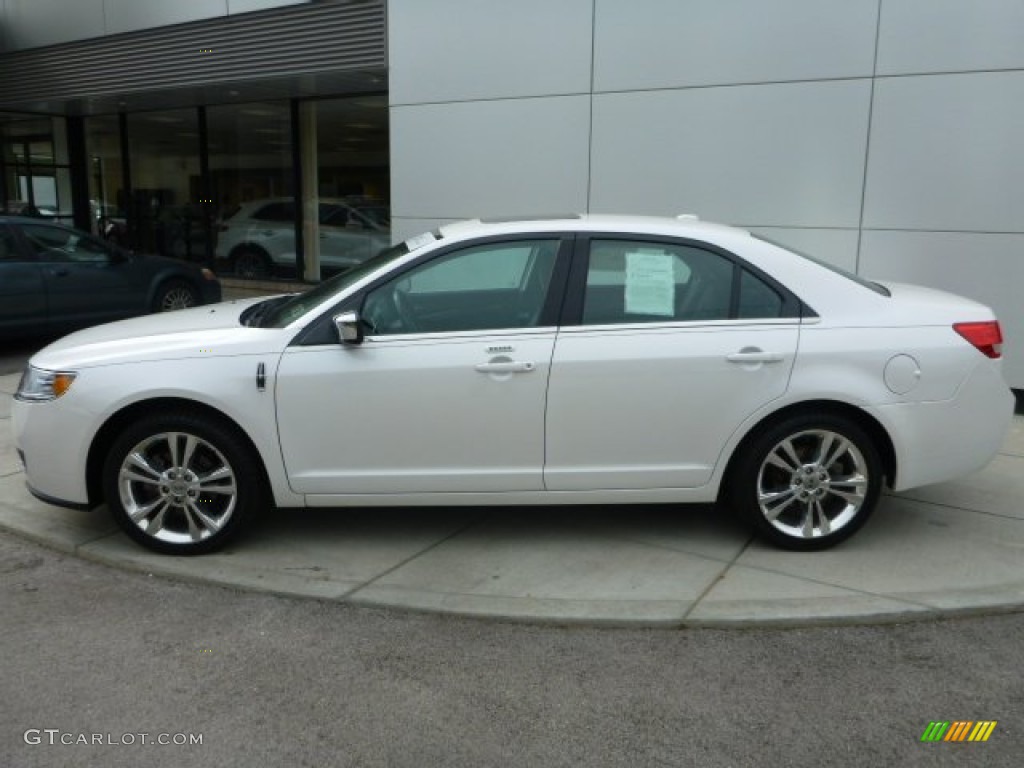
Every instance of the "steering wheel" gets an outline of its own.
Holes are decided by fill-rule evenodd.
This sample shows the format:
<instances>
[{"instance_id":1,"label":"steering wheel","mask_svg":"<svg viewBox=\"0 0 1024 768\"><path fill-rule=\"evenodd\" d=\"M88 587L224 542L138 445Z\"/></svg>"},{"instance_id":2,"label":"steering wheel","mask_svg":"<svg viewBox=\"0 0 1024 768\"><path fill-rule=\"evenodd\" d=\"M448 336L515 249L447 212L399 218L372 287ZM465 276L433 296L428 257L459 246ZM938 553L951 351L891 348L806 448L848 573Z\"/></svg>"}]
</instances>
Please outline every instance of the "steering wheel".
<instances>
[{"instance_id":1,"label":"steering wheel","mask_svg":"<svg viewBox=\"0 0 1024 768\"><path fill-rule=\"evenodd\" d=\"M418 332L421 330L408 301L408 280L400 280L394 287L391 293L392 304L396 314L400 321L403 329L407 332Z\"/></svg>"}]
</instances>

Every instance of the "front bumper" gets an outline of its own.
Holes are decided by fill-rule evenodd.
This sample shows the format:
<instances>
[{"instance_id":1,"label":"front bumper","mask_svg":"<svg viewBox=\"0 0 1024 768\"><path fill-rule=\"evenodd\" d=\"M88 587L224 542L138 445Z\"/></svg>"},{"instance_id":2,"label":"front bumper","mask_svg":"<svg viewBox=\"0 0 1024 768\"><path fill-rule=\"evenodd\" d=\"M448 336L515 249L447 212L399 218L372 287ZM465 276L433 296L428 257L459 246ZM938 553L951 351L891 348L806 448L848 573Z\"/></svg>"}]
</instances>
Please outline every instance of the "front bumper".
<instances>
[{"instance_id":1,"label":"front bumper","mask_svg":"<svg viewBox=\"0 0 1024 768\"><path fill-rule=\"evenodd\" d=\"M24 464L28 489L37 497L49 503L80 508L89 506L86 478L87 451L91 442L94 416L75 407L72 393L63 398L44 402L29 402L13 399L11 407L11 421L15 447Z\"/></svg>"}]
</instances>

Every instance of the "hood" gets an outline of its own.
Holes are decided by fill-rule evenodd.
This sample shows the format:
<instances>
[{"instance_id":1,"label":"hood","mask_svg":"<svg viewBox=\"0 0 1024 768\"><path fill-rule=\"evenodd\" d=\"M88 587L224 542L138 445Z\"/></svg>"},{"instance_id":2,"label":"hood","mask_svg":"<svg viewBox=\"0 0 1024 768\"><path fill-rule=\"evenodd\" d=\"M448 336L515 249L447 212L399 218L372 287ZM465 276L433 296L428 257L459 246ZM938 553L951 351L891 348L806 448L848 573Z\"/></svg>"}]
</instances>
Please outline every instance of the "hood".
<instances>
[{"instance_id":1,"label":"hood","mask_svg":"<svg viewBox=\"0 0 1024 768\"><path fill-rule=\"evenodd\" d=\"M257 354L271 352L284 347L280 340L285 334L279 329L251 328L240 324L239 317L245 309L269 297L258 297L145 316L101 325L72 333L47 346L31 358L31 364L46 369L68 369L129 362L191 358L222 354Z\"/></svg>"}]
</instances>

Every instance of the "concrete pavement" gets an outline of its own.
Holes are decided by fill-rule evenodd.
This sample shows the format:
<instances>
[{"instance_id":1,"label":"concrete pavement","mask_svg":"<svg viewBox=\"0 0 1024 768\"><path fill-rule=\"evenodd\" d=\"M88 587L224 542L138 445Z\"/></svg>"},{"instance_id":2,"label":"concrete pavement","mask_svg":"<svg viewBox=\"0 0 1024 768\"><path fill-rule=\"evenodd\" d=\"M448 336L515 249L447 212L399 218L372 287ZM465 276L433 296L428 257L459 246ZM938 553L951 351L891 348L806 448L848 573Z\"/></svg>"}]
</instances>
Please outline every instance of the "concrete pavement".
<instances>
[{"instance_id":1,"label":"concrete pavement","mask_svg":"<svg viewBox=\"0 0 1024 768\"><path fill-rule=\"evenodd\" d=\"M871 522L851 540L831 552L802 554L778 551L755 540L729 517L704 508L642 507L383 509L276 511L264 514L238 542L220 553L197 558L160 557L140 548L117 531L104 509L84 513L45 505L29 495L11 441L8 406L19 376L0 376L0 527L57 549L120 568L265 592L426 611L545 622L662 626L785 624L890 620L1024 608L1024 511L1018 501L1024 491L1024 417L1016 416L1001 453L986 469L960 481L885 497Z\"/></svg>"}]
</instances>

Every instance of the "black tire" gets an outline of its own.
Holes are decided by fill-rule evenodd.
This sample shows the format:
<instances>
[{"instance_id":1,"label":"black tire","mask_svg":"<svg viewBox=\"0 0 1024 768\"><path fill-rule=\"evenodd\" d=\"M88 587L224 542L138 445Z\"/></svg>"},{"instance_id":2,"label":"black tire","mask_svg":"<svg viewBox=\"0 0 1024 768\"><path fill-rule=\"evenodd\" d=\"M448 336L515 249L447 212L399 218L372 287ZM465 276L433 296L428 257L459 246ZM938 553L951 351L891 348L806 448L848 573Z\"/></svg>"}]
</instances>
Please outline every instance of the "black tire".
<instances>
[{"instance_id":1,"label":"black tire","mask_svg":"<svg viewBox=\"0 0 1024 768\"><path fill-rule=\"evenodd\" d=\"M804 414L793 416L758 432L744 445L728 478L725 497L737 513L763 538L784 549L806 551L827 549L848 538L864 525L877 505L881 489L883 470L878 450L864 430L849 418L836 414Z\"/></svg>"},{"instance_id":2,"label":"black tire","mask_svg":"<svg viewBox=\"0 0 1024 768\"><path fill-rule=\"evenodd\" d=\"M185 410L149 414L130 424L114 441L103 467L103 491L114 520L128 536L146 548L165 554L196 555L214 551L233 539L267 498L257 456L249 444L231 428L209 417Z\"/></svg>"},{"instance_id":3,"label":"black tire","mask_svg":"<svg viewBox=\"0 0 1024 768\"><path fill-rule=\"evenodd\" d=\"M242 247L235 250L232 256L232 266L234 274L239 277L247 279L259 279L269 277L273 268L270 258L263 250L253 247Z\"/></svg>"},{"instance_id":4,"label":"black tire","mask_svg":"<svg viewBox=\"0 0 1024 768\"><path fill-rule=\"evenodd\" d=\"M184 280L172 279L164 282L158 287L154 299L152 308L154 312L166 312L198 306L201 302L199 291L191 284Z\"/></svg>"}]
</instances>

